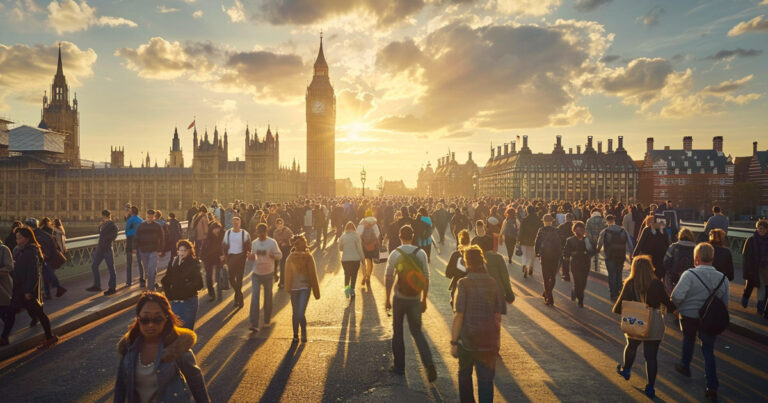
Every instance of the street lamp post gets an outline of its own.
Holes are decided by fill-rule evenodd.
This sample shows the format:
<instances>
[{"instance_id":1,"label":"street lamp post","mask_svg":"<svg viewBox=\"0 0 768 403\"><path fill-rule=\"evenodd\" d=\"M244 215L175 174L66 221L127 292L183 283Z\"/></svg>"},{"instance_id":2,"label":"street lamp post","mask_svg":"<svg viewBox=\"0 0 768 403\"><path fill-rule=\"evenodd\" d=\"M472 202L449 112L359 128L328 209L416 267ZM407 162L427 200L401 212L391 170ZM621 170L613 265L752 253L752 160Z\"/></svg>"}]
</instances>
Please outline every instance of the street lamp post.
<instances>
[{"instance_id":1,"label":"street lamp post","mask_svg":"<svg viewBox=\"0 0 768 403\"><path fill-rule=\"evenodd\" d=\"M364 198L365 194L366 172L364 166L362 170L360 173L360 178L362 185L362 195Z\"/></svg>"}]
</instances>

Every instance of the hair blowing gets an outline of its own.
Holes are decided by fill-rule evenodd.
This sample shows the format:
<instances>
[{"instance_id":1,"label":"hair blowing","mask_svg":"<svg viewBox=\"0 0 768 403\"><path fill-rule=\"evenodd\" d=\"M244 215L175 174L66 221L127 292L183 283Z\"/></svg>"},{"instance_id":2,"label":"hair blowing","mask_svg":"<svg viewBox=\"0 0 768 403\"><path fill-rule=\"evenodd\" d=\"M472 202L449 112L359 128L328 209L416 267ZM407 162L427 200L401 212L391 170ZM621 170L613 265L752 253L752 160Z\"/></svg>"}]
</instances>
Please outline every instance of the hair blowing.
<instances>
[{"instance_id":1,"label":"hair blowing","mask_svg":"<svg viewBox=\"0 0 768 403\"><path fill-rule=\"evenodd\" d=\"M144 306L150 302L158 304L166 320L164 327L159 339L164 342L168 335L174 334L174 336L178 336L178 333L174 327L182 325L182 321L172 311L169 302L165 296L156 292L145 291L141 296L136 307L136 316L133 323L128 327L129 331L129 340L131 345L141 333L139 319L139 315Z\"/></svg>"}]
</instances>

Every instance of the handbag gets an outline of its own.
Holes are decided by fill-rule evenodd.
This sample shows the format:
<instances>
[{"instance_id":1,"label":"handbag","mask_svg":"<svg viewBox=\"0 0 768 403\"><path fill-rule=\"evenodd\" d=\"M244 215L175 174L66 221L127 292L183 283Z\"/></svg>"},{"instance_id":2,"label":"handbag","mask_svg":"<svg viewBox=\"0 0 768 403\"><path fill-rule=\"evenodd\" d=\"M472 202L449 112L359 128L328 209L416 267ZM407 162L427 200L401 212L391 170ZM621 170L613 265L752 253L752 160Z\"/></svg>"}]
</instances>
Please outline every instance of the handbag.
<instances>
[{"instance_id":1,"label":"handbag","mask_svg":"<svg viewBox=\"0 0 768 403\"><path fill-rule=\"evenodd\" d=\"M638 339L643 339L649 336L651 328L651 321L653 309L646 304L643 297L639 295L635 286L635 295L642 301L633 301L623 300L620 326L622 331L631 338Z\"/></svg>"},{"instance_id":2,"label":"handbag","mask_svg":"<svg viewBox=\"0 0 768 403\"><path fill-rule=\"evenodd\" d=\"M520 244L517 244L515 248L515 250L514 254L519 257L523 255L522 248L521 250Z\"/></svg>"},{"instance_id":3,"label":"handbag","mask_svg":"<svg viewBox=\"0 0 768 403\"><path fill-rule=\"evenodd\" d=\"M230 287L229 282L228 270L226 265L224 265L219 271L219 275L217 280L220 290L229 290Z\"/></svg>"}]
</instances>

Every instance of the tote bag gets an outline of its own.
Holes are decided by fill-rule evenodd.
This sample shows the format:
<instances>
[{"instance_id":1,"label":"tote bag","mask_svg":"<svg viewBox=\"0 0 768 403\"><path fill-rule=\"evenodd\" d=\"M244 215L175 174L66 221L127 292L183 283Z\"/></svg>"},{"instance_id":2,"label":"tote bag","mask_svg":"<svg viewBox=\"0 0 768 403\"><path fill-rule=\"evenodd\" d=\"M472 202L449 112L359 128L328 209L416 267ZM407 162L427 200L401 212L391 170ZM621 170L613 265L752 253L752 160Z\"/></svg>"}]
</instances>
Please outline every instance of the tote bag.
<instances>
[{"instance_id":1,"label":"tote bag","mask_svg":"<svg viewBox=\"0 0 768 403\"><path fill-rule=\"evenodd\" d=\"M635 339L644 339L649 336L651 328L651 321L653 308L649 307L644 301L633 301L623 300L622 305L621 321L620 326L622 331L628 336ZM637 290L635 287L635 295L638 296ZM645 299L639 295L639 299Z\"/></svg>"}]
</instances>

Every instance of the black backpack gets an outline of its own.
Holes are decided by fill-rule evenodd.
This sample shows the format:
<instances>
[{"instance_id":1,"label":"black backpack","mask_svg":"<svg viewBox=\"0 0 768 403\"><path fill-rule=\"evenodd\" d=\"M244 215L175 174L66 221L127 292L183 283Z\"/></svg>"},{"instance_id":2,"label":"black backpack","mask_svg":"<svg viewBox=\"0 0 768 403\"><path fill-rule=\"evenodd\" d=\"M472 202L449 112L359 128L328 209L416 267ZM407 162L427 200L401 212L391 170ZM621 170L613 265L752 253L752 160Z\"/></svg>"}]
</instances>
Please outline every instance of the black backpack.
<instances>
[{"instance_id":1,"label":"black backpack","mask_svg":"<svg viewBox=\"0 0 768 403\"><path fill-rule=\"evenodd\" d=\"M714 295L724 282L726 276L722 274L722 278L715 289L711 291L709 296L699 310L700 324L700 328L706 333L712 335L718 335L724 331L729 325L729 315L726 304L719 298ZM703 281L694 271L690 271L703 285L709 292L709 288Z\"/></svg>"},{"instance_id":2,"label":"black backpack","mask_svg":"<svg viewBox=\"0 0 768 403\"><path fill-rule=\"evenodd\" d=\"M671 270L667 272L671 277L673 284L677 284L682 273L691 268L695 267L693 260L693 251L694 247L677 244Z\"/></svg>"},{"instance_id":3,"label":"black backpack","mask_svg":"<svg viewBox=\"0 0 768 403\"><path fill-rule=\"evenodd\" d=\"M613 231L606 228L604 244L605 242L606 257L618 260L623 260L626 253L627 236L625 230Z\"/></svg>"},{"instance_id":4,"label":"black backpack","mask_svg":"<svg viewBox=\"0 0 768 403\"><path fill-rule=\"evenodd\" d=\"M555 230L542 230L542 234L541 251L542 256L546 255L547 258L559 258L562 253L562 241L557 231Z\"/></svg>"}]
</instances>

